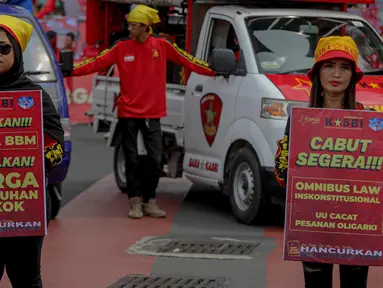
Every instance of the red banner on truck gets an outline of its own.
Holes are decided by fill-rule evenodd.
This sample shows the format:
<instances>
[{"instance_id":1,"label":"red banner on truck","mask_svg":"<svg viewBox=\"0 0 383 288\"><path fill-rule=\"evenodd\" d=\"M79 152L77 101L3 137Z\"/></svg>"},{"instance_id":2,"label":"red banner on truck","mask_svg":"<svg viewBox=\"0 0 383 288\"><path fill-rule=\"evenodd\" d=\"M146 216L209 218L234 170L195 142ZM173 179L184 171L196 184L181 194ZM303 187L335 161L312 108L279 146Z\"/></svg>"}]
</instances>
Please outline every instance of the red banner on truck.
<instances>
[{"instance_id":1,"label":"red banner on truck","mask_svg":"<svg viewBox=\"0 0 383 288\"><path fill-rule=\"evenodd\" d=\"M383 162L383 113L363 111L337 110L328 109L292 108L287 195L286 205L284 260L356 265L383 266L383 180L382 176Z\"/></svg>"},{"instance_id":2,"label":"red banner on truck","mask_svg":"<svg viewBox=\"0 0 383 288\"><path fill-rule=\"evenodd\" d=\"M19 92L0 92L0 108L1 112L0 125L0 237L37 236L46 235L45 179L44 166L44 150L41 91L21 91Z\"/></svg>"}]
</instances>

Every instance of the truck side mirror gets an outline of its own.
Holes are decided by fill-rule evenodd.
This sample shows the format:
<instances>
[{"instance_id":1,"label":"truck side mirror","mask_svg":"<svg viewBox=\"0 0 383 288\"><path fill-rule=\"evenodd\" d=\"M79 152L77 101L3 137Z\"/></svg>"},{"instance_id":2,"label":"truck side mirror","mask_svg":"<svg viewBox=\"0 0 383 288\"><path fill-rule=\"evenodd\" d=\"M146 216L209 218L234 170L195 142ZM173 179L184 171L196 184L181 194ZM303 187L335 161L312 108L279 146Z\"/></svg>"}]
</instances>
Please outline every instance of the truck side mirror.
<instances>
[{"instance_id":1,"label":"truck side mirror","mask_svg":"<svg viewBox=\"0 0 383 288\"><path fill-rule=\"evenodd\" d=\"M62 50L61 53L61 60L60 67L64 77L70 75L73 69L73 51L71 50Z\"/></svg>"},{"instance_id":2,"label":"truck side mirror","mask_svg":"<svg viewBox=\"0 0 383 288\"><path fill-rule=\"evenodd\" d=\"M217 72L218 75L222 75L226 77L232 74L236 71L237 64L235 55L233 51L229 49L214 49L212 52L211 62L211 66L214 71Z\"/></svg>"}]
</instances>

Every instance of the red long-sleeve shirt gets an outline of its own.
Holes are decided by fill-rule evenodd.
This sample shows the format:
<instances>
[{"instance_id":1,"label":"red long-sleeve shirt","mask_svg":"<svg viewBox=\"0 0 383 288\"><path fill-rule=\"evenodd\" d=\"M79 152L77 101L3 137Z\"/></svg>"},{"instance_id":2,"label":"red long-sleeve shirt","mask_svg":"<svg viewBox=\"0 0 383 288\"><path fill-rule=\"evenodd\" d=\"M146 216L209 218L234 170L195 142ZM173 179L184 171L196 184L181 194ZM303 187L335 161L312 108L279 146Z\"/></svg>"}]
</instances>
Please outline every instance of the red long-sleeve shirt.
<instances>
[{"instance_id":1,"label":"red long-sleeve shirt","mask_svg":"<svg viewBox=\"0 0 383 288\"><path fill-rule=\"evenodd\" d=\"M214 76L217 74L210 69L208 64L192 56L165 39L161 38L156 38L151 36L143 44L133 40L127 40L119 42L110 49L106 50L96 57L85 61L77 65L72 72L72 76L80 76L103 71L112 65L117 64L120 76L120 92L121 96L118 100L118 116L124 118L160 118L166 116L166 61L169 60L176 64L184 66L196 73L208 76Z\"/></svg>"}]
</instances>

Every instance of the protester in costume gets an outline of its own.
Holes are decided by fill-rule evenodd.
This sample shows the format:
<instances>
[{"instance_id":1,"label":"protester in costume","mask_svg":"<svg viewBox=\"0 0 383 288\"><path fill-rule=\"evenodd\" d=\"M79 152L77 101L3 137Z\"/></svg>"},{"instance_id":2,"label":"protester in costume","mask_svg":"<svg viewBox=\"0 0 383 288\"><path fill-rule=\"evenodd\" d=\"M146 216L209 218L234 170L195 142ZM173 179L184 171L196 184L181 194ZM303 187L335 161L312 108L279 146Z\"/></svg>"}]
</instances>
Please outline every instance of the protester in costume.
<instances>
[{"instance_id":1,"label":"protester in costume","mask_svg":"<svg viewBox=\"0 0 383 288\"><path fill-rule=\"evenodd\" d=\"M65 42L63 50L70 50L74 53L75 53L74 44L75 36L73 32L68 32L65 37ZM66 77L65 80L66 83L69 91L69 95L68 95L72 102L73 100L74 87L73 78L71 77ZM61 53L61 51L58 52Z\"/></svg>"},{"instance_id":2,"label":"protester in costume","mask_svg":"<svg viewBox=\"0 0 383 288\"><path fill-rule=\"evenodd\" d=\"M315 63L307 75L312 82L310 97L310 107L317 108L342 109L363 110L364 108L362 104L356 102L356 84L363 78L363 72L358 68L357 63L359 52L354 40L350 37L331 36L319 40L315 53ZM332 288L332 277L333 265L329 264L308 262L303 262L303 267L305 283L305 288ZM289 140L290 130L290 118L286 126L284 138L277 142L278 150L276 155L274 171L277 179L282 186L286 187L288 163ZM348 288L352 287L361 288L366 288L369 268L365 266L340 265L340 274L341 288Z\"/></svg>"},{"instance_id":3,"label":"protester in costume","mask_svg":"<svg viewBox=\"0 0 383 288\"><path fill-rule=\"evenodd\" d=\"M130 199L130 205L129 218L142 218L144 214L153 217L165 217L166 213L156 205L156 190L162 171L162 137L160 119L166 115L166 61L168 60L188 68L196 73L209 76L216 76L215 72L210 69L208 64L195 58L162 37L154 37L150 35L152 25L159 22L158 11L144 5L137 5L127 16L131 38L117 42L112 48L103 52L97 57L81 63L74 68L71 76L80 76L103 71L112 65L117 63L121 82L120 90L121 95L118 100L118 110L119 124L121 133L126 164L126 175L128 186L128 195ZM142 183L140 173L137 146L137 137L139 130L143 135L149 162L146 169L145 183Z\"/></svg>"},{"instance_id":4,"label":"protester in costume","mask_svg":"<svg viewBox=\"0 0 383 288\"><path fill-rule=\"evenodd\" d=\"M57 33L55 31L49 30L46 34L49 41L54 51L56 58L59 63L61 62L61 57L60 50L57 46Z\"/></svg>"},{"instance_id":5,"label":"protester in costume","mask_svg":"<svg viewBox=\"0 0 383 288\"><path fill-rule=\"evenodd\" d=\"M44 137L45 159L45 164L47 172L54 167L61 163L64 152L64 132L60 122L60 118L50 97L41 87L24 76L23 59L23 53L31 37L33 27L29 24L11 16L4 15L0 15L0 91L41 90L42 94ZM44 237L39 235L38 237L20 237L0 238L0 279L3 277L5 267L8 276L14 288L38 288L42 287L40 268L41 250ZM49 193L47 193L47 217L49 222L50 216L50 202Z\"/></svg>"},{"instance_id":6,"label":"protester in costume","mask_svg":"<svg viewBox=\"0 0 383 288\"><path fill-rule=\"evenodd\" d=\"M36 18L39 19L45 18L43 17L45 16L54 13L55 13L58 8L56 4L56 0L46 0L45 4L37 14ZM59 0L60 5L64 5L64 4L63 0ZM72 1L74 0L70 0Z\"/></svg>"}]
</instances>

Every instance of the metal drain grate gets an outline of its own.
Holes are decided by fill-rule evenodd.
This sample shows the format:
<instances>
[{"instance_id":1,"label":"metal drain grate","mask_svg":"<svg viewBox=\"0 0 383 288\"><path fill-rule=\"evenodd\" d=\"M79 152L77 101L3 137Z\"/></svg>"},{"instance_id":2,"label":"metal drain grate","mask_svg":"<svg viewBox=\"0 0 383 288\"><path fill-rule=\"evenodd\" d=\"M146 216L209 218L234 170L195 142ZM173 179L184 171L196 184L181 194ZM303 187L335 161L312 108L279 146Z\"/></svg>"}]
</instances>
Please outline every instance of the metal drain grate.
<instances>
[{"instance_id":1,"label":"metal drain grate","mask_svg":"<svg viewBox=\"0 0 383 288\"><path fill-rule=\"evenodd\" d=\"M220 242L216 241L212 242L178 241L171 241L166 245L158 248L156 252L161 253L177 253L200 254L227 255L250 255L253 253L254 249L258 247L260 243L252 243Z\"/></svg>"},{"instance_id":2,"label":"metal drain grate","mask_svg":"<svg viewBox=\"0 0 383 288\"><path fill-rule=\"evenodd\" d=\"M121 280L109 288L228 288L228 280L220 278L210 278L188 277L163 277L151 276L131 275Z\"/></svg>"},{"instance_id":3,"label":"metal drain grate","mask_svg":"<svg viewBox=\"0 0 383 288\"><path fill-rule=\"evenodd\" d=\"M252 241L250 242L220 238L213 238L209 239L203 238L196 239L190 238L173 238L173 239L158 237L159 238L148 237L138 240L133 246L129 247L126 251L131 254L149 255L163 257L171 257L201 259L235 260L251 260L257 254L253 251L260 247L262 250L262 241Z\"/></svg>"}]
</instances>

